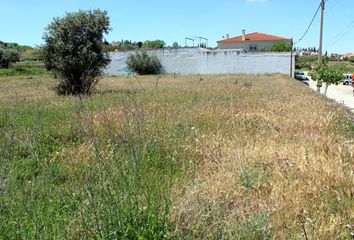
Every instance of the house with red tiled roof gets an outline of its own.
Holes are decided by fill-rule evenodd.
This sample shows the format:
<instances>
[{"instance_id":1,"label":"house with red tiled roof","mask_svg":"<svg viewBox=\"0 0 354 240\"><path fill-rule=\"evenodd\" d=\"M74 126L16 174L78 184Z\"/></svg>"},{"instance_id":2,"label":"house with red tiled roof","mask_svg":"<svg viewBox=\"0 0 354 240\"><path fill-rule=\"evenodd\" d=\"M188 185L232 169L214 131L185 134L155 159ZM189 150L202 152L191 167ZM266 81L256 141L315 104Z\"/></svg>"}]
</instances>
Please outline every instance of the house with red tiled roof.
<instances>
[{"instance_id":1,"label":"house with red tiled roof","mask_svg":"<svg viewBox=\"0 0 354 240\"><path fill-rule=\"evenodd\" d=\"M219 49L240 49L249 52L265 51L269 51L275 43L282 42L286 42L291 43L291 39L283 37L262 33L257 32L246 34L245 30L242 30L242 35L235 37L229 38L228 36L224 39L217 42Z\"/></svg>"}]
</instances>

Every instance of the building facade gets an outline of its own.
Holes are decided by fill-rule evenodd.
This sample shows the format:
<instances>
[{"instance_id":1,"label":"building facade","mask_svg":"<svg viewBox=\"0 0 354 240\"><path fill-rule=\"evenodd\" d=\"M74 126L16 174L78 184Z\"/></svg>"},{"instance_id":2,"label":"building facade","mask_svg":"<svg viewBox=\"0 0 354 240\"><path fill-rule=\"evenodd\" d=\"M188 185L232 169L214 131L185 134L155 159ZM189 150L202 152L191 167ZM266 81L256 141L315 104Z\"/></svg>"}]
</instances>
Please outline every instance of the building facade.
<instances>
[{"instance_id":1,"label":"building facade","mask_svg":"<svg viewBox=\"0 0 354 240\"><path fill-rule=\"evenodd\" d=\"M291 39L283 37L262 33L256 32L248 34L247 35L243 29L241 36L234 37L230 38L228 36L224 39L217 42L219 49L237 49L242 50L247 52L251 52L270 51L272 47L275 43L282 42L286 42L291 44Z\"/></svg>"}]
</instances>

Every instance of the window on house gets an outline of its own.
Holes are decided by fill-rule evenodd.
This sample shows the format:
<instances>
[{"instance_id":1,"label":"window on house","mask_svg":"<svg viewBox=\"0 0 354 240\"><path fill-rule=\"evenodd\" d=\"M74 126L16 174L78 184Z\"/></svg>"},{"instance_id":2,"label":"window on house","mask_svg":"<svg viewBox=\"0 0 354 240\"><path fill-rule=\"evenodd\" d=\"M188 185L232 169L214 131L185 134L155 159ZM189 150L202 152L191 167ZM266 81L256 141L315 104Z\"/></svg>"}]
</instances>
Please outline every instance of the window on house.
<instances>
[{"instance_id":1,"label":"window on house","mask_svg":"<svg viewBox=\"0 0 354 240\"><path fill-rule=\"evenodd\" d=\"M250 45L250 51L253 52L257 51L257 45Z\"/></svg>"}]
</instances>

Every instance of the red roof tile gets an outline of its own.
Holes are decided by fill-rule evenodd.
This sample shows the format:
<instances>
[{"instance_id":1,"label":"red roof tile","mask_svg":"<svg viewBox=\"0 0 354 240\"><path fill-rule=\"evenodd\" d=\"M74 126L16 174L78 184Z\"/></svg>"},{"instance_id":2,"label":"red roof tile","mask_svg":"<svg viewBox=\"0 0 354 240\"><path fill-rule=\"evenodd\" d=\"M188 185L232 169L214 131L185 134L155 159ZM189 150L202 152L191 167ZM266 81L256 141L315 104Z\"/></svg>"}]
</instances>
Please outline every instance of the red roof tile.
<instances>
[{"instance_id":1,"label":"red roof tile","mask_svg":"<svg viewBox=\"0 0 354 240\"><path fill-rule=\"evenodd\" d=\"M248 34L245 35L246 41L266 41L283 40L291 40L288 38L281 37L273 35L272 35L256 32ZM242 42L242 36L243 35L231 38L218 41L218 43L227 43Z\"/></svg>"}]
</instances>

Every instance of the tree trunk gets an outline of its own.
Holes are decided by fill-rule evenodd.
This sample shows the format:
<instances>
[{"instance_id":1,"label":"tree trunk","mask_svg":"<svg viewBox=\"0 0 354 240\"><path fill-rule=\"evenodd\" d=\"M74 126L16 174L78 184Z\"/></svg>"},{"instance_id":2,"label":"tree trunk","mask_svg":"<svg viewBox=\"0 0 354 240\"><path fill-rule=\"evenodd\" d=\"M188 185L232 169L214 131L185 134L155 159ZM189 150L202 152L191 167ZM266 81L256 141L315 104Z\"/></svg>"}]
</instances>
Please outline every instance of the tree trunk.
<instances>
[{"instance_id":1,"label":"tree trunk","mask_svg":"<svg viewBox=\"0 0 354 240\"><path fill-rule=\"evenodd\" d=\"M325 85L325 88L324 95L327 96L327 92L329 85L327 82Z\"/></svg>"},{"instance_id":2,"label":"tree trunk","mask_svg":"<svg viewBox=\"0 0 354 240\"><path fill-rule=\"evenodd\" d=\"M317 92L320 93L320 92L322 85L318 80L317 82L317 86L316 84L317 88Z\"/></svg>"}]
</instances>

